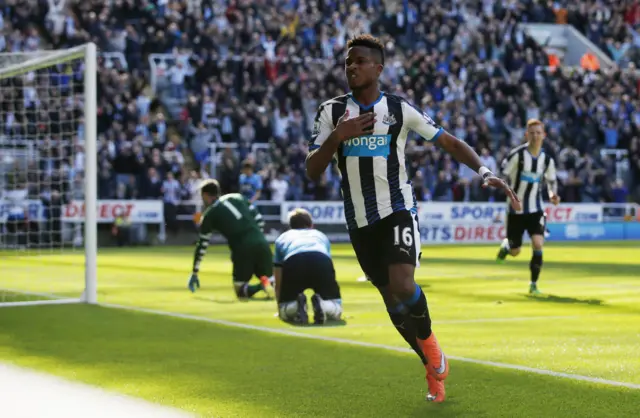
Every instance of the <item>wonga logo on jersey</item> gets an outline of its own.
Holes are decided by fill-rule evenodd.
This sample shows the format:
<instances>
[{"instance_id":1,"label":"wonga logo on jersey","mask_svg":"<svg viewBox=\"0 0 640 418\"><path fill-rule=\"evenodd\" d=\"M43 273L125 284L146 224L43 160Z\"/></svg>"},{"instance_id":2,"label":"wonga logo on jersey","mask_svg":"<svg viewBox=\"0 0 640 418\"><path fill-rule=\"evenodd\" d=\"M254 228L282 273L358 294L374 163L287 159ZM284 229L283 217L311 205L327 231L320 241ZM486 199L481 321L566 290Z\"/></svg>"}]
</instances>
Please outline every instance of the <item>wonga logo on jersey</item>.
<instances>
[{"instance_id":1,"label":"wonga logo on jersey","mask_svg":"<svg viewBox=\"0 0 640 418\"><path fill-rule=\"evenodd\" d=\"M387 157L390 152L390 147L391 135L369 135L349 139L343 143L342 153L344 156L367 157Z\"/></svg>"},{"instance_id":2,"label":"wonga logo on jersey","mask_svg":"<svg viewBox=\"0 0 640 418\"><path fill-rule=\"evenodd\" d=\"M533 172L529 171L522 171L520 178L524 181L528 183L539 183L541 179L541 175L538 173Z\"/></svg>"}]
</instances>

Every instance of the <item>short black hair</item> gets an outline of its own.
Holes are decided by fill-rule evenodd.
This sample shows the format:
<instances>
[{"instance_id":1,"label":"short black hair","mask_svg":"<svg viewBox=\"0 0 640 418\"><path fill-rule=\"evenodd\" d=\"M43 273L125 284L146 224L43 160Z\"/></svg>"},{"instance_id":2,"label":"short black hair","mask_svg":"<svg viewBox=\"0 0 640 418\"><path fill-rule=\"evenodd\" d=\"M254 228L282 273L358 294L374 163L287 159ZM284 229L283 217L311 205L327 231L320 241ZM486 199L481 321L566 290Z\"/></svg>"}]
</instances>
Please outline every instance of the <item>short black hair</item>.
<instances>
[{"instance_id":1,"label":"short black hair","mask_svg":"<svg viewBox=\"0 0 640 418\"><path fill-rule=\"evenodd\" d=\"M288 217L289 221L289 225L291 229L304 229L311 228L313 224L312 217L310 213L306 210L301 208L297 208L289 213Z\"/></svg>"},{"instance_id":2,"label":"short black hair","mask_svg":"<svg viewBox=\"0 0 640 418\"><path fill-rule=\"evenodd\" d=\"M347 48L358 47L358 46L376 50L379 54L381 64L384 65L385 59L384 46L382 42L377 38L369 34L362 34L350 39L347 43Z\"/></svg>"},{"instance_id":3,"label":"short black hair","mask_svg":"<svg viewBox=\"0 0 640 418\"><path fill-rule=\"evenodd\" d=\"M253 171L253 163L251 161L247 160L244 160L242 164L242 169L252 169Z\"/></svg>"},{"instance_id":4,"label":"short black hair","mask_svg":"<svg viewBox=\"0 0 640 418\"><path fill-rule=\"evenodd\" d=\"M220 195L220 186L218 181L214 179L208 179L201 182L200 187L201 193L206 193L212 196L217 197Z\"/></svg>"}]
</instances>

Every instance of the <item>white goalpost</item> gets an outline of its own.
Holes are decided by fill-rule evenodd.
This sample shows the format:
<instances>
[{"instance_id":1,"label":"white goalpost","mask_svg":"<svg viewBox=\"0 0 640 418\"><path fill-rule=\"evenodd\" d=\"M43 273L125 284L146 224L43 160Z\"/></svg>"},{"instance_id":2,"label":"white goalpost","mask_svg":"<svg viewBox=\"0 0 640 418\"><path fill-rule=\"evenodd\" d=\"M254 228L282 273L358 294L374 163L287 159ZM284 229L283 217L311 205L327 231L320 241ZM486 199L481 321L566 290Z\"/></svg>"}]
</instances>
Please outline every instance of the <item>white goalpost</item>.
<instances>
[{"instance_id":1,"label":"white goalpost","mask_svg":"<svg viewBox=\"0 0 640 418\"><path fill-rule=\"evenodd\" d=\"M0 53L0 307L27 305L72 303L97 303L97 54L95 44L89 43L71 49L25 53ZM69 206L72 202L75 208L84 206L84 215L70 215Z\"/></svg>"}]
</instances>

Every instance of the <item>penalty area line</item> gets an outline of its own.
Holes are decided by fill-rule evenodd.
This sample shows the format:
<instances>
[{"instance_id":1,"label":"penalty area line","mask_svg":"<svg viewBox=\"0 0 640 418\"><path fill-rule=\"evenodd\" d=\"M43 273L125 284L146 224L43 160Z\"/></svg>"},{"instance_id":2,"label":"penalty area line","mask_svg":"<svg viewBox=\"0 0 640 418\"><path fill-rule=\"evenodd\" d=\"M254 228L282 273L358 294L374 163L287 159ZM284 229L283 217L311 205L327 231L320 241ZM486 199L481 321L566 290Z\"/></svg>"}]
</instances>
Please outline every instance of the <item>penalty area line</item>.
<instances>
[{"instance_id":1,"label":"penalty area line","mask_svg":"<svg viewBox=\"0 0 640 418\"><path fill-rule=\"evenodd\" d=\"M204 322L236 328L240 328L282 335L337 343L355 346L374 348L403 353L414 353L412 349L406 348L326 336L299 332L283 329L246 324L230 321L186 314L158 310L138 307L113 304L101 304L99 306L171 317ZM606 385L640 390L640 384L614 381L600 378L553 371L512 364L454 356L447 356L452 360L493 367L527 372L536 374Z\"/></svg>"}]
</instances>

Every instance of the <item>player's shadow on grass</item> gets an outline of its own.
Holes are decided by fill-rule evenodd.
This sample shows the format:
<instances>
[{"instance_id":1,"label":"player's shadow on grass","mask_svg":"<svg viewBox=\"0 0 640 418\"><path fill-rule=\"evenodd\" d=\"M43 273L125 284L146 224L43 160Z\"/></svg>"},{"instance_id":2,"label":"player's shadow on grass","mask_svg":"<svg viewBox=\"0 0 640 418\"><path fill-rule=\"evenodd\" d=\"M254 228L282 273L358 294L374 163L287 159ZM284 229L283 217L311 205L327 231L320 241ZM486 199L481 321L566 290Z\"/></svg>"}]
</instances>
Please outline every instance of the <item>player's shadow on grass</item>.
<instances>
[{"instance_id":1,"label":"player's shadow on grass","mask_svg":"<svg viewBox=\"0 0 640 418\"><path fill-rule=\"evenodd\" d=\"M346 326L348 321L342 319L340 320L329 320L324 324L315 324L311 322L307 324L298 324L290 322L282 321L286 324L296 328L326 328Z\"/></svg>"},{"instance_id":2,"label":"player's shadow on grass","mask_svg":"<svg viewBox=\"0 0 640 418\"><path fill-rule=\"evenodd\" d=\"M218 304L230 304L243 303L264 302L275 303L275 299L259 298L239 299L235 298L229 299L219 299L208 297L198 296L194 296L194 299L202 301L215 303Z\"/></svg>"},{"instance_id":3,"label":"player's shadow on grass","mask_svg":"<svg viewBox=\"0 0 640 418\"><path fill-rule=\"evenodd\" d=\"M339 319L341 320L334 320L328 321L324 324L310 324L311 327L325 328L326 327L338 327L345 326L347 325L347 321L343 319Z\"/></svg>"},{"instance_id":4,"label":"player's shadow on grass","mask_svg":"<svg viewBox=\"0 0 640 418\"><path fill-rule=\"evenodd\" d=\"M569 304L581 304L590 305L601 306L605 303L601 300L597 299L581 299L569 297L558 296L550 294L541 296L527 295L525 296L531 300L542 302L562 303Z\"/></svg>"},{"instance_id":5,"label":"player's shadow on grass","mask_svg":"<svg viewBox=\"0 0 640 418\"><path fill-rule=\"evenodd\" d=\"M583 275L592 276L597 275L608 276L612 275L637 277L638 265L630 260L628 264L620 263L602 263L583 261L578 263L566 261L545 261L544 266L545 269L561 270L566 274L581 276ZM463 265L469 268L476 266L480 267L485 266L490 266L494 269L496 264L495 259L491 258L486 259L462 258L426 257L424 264L426 269L430 266L441 265L447 267L454 265ZM510 259L510 264L514 266L522 266L529 263L528 256L521 257L516 260Z\"/></svg>"}]
</instances>

